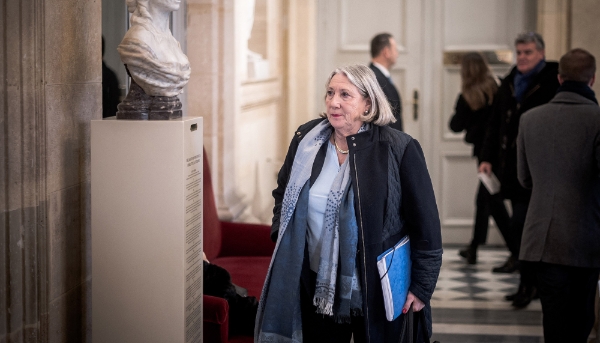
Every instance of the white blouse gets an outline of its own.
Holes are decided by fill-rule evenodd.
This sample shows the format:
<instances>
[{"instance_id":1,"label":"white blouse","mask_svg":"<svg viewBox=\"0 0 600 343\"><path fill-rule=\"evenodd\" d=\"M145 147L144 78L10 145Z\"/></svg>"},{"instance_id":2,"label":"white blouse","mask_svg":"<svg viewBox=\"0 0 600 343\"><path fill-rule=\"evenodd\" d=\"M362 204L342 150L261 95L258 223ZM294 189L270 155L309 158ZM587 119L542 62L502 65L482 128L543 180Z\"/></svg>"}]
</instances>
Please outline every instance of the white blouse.
<instances>
[{"instance_id":1,"label":"white blouse","mask_svg":"<svg viewBox=\"0 0 600 343\"><path fill-rule=\"evenodd\" d=\"M335 147L329 140L323 167L318 177L315 182L311 187L309 192L308 215L308 232L307 237L311 271L318 272L319 258L322 242L321 235L324 222L324 217L329 193L334 180L340 168Z\"/></svg>"}]
</instances>

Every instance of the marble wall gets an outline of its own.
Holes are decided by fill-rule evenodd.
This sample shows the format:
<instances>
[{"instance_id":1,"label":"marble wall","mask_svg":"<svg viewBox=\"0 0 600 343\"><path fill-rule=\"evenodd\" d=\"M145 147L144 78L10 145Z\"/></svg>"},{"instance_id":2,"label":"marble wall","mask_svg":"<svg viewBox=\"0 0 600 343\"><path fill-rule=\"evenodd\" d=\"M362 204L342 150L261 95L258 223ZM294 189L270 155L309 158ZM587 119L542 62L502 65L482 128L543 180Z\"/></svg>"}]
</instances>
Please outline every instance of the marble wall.
<instances>
[{"instance_id":1,"label":"marble wall","mask_svg":"<svg viewBox=\"0 0 600 343\"><path fill-rule=\"evenodd\" d=\"M90 207L90 170L89 121L101 117L101 1L53 0L6 1L0 8L0 41L3 47L0 51L0 76L0 106L3 110L0 122L0 262L0 342L90 342L91 319Z\"/></svg>"}]
</instances>

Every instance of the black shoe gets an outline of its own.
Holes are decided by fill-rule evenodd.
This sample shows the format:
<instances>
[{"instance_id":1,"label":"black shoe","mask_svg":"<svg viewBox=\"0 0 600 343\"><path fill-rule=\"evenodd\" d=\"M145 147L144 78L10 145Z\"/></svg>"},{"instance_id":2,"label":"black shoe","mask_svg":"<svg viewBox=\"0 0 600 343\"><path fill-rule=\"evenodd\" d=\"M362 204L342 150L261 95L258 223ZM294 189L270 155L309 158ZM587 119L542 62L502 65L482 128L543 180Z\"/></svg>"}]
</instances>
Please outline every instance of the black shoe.
<instances>
[{"instance_id":1,"label":"black shoe","mask_svg":"<svg viewBox=\"0 0 600 343\"><path fill-rule=\"evenodd\" d=\"M504 299L507 301L514 301L518 294L519 294L518 290L516 293L512 293L512 294L505 295ZM539 299L539 293L535 292L533 292L532 300L533 299Z\"/></svg>"},{"instance_id":2,"label":"black shoe","mask_svg":"<svg viewBox=\"0 0 600 343\"><path fill-rule=\"evenodd\" d=\"M518 289L517 292L510 294L505 295L504 299L507 301L514 301L520 293L525 291L522 291L523 286L520 284ZM538 293L536 288L534 286L533 289L531 298L532 300L539 299L539 293Z\"/></svg>"},{"instance_id":3,"label":"black shoe","mask_svg":"<svg viewBox=\"0 0 600 343\"><path fill-rule=\"evenodd\" d=\"M493 268L492 271L494 273L512 273L518 270L519 270L519 261L511 255L508 259L502 266Z\"/></svg>"},{"instance_id":4,"label":"black shoe","mask_svg":"<svg viewBox=\"0 0 600 343\"><path fill-rule=\"evenodd\" d=\"M462 250L459 250L459 255L467 259L467 263L470 264L476 264L477 256L477 248L472 246L469 246Z\"/></svg>"},{"instance_id":5,"label":"black shoe","mask_svg":"<svg viewBox=\"0 0 600 343\"><path fill-rule=\"evenodd\" d=\"M537 294L536 288L532 286L520 286L519 292L515 295L511 305L516 308L519 309L525 308L531 301L531 300L535 298Z\"/></svg>"},{"instance_id":6,"label":"black shoe","mask_svg":"<svg viewBox=\"0 0 600 343\"><path fill-rule=\"evenodd\" d=\"M507 301L511 301L512 302L516 297L519 293L518 290L516 293L512 293L512 294L505 295L504 299Z\"/></svg>"}]
</instances>

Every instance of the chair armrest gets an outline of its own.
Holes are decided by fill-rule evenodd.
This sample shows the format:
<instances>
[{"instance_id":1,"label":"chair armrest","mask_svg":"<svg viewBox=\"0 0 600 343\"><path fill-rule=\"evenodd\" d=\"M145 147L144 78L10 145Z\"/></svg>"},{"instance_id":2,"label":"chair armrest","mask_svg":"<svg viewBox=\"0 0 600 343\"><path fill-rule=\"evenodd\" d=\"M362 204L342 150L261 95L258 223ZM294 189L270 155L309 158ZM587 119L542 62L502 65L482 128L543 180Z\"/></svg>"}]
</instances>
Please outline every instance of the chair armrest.
<instances>
[{"instance_id":1,"label":"chair armrest","mask_svg":"<svg viewBox=\"0 0 600 343\"><path fill-rule=\"evenodd\" d=\"M224 343L228 342L229 318L228 314L229 312L229 305L225 299L207 295L203 295L203 338L204 342L219 342Z\"/></svg>"},{"instance_id":2,"label":"chair armrest","mask_svg":"<svg viewBox=\"0 0 600 343\"><path fill-rule=\"evenodd\" d=\"M271 241L270 234L271 229L270 226L257 224L238 223L230 222L221 222L222 236L222 245L219 257L230 256L271 256L275 247L275 243Z\"/></svg>"}]
</instances>

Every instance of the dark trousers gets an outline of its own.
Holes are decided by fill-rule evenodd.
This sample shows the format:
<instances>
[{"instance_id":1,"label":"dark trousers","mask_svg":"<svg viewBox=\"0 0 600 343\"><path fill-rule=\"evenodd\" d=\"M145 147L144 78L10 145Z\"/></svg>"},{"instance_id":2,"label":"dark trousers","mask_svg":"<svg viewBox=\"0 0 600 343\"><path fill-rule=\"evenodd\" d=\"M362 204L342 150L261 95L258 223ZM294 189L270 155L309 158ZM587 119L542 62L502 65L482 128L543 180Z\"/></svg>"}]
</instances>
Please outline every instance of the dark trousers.
<instances>
[{"instance_id":1,"label":"dark trousers","mask_svg":"<svg viewBox=\"0 0 600 343\"><path fill-rule=\"evenodd\" d=\"M519 201L511 200L512 211L512 215L510 221L509 241L507 243L509 249L513 255L518 258L519 254L522 237L529 201Z\"/></svg>"},{"instance_id":2,"label":"dark trousers","mask_svg":"<svg viewBox=\"0 0 600 343\"><path fill-rule=\"evenodd\" d=\"M529 201L517 201L511 200L512 210L512 214L510 222L510 243L507 242L508 247L512 255L518 258L519 256L522 237ZM527 261L521 261L520 268L520 280L521 286L529 287L533 287L536 283L535 270L536 264L525 262Z\"/></svg>"},{"instance_id":3,"label":"dark trousers","mask_svg":"<svg viewBox=\"0 0 600 343\"><path fill-rule=\"evenodd\" d=\"M583 268L559 265L540 262L532 262L535 266L537 284L542 307L543 317L544 338L546 343L560 342L585 343L595 321L594 304L600 268Z\"/></svg>"},{"instance_id":4,"label":"dark trousers","mask_svg":"<svg viewBox=\"0 0 600 343\"><path fill-rule=\"evenodd\" d=\"M316 306L313 305L313 299L315 291L316 279L317 274L311 270L308 261L308 253L306 247L301 279L300 295L301 299L302 333L304 342L327 343L349 343L353 334L355 343L362 343L366 342L366 336L363 316L351 316L351 323L337 323L329 316L316 313Z\"/></svg>"},{"instance_id":5,"label":"dark trousers","mask_svg":"<svg viewBox=\"0 0 600 343\"><path fill-rule=\"evenodd\" d=\"M502 198L500 194L491 195L483 184L480 181L476 199L476 209L475 222L471 246L476 247L481 244L485 244L487 239L489 223L489 216L491 215L496 223L501 234L507 243L510 236L510 219Z\"/></svg>"}]
</instances>

